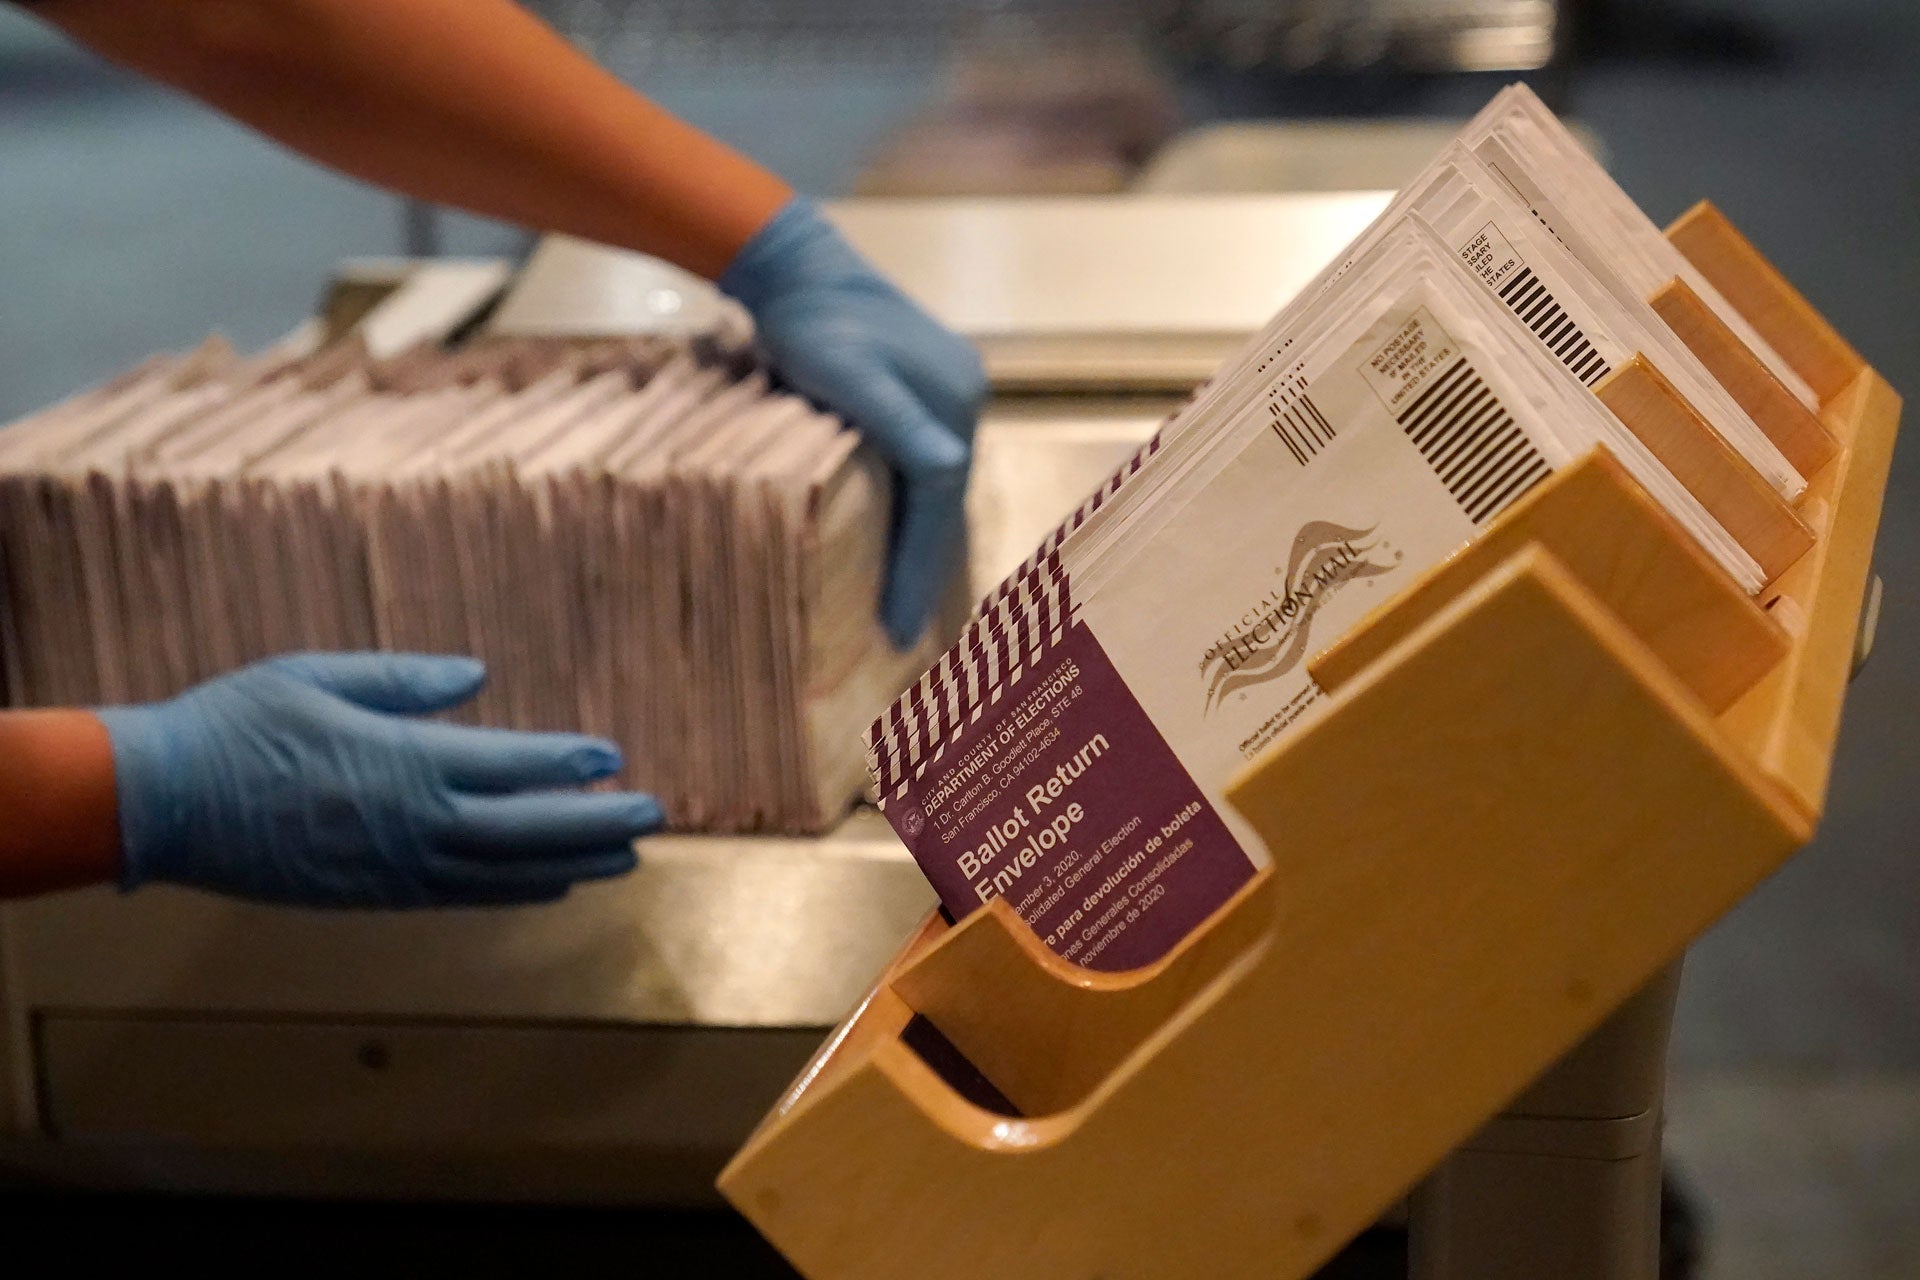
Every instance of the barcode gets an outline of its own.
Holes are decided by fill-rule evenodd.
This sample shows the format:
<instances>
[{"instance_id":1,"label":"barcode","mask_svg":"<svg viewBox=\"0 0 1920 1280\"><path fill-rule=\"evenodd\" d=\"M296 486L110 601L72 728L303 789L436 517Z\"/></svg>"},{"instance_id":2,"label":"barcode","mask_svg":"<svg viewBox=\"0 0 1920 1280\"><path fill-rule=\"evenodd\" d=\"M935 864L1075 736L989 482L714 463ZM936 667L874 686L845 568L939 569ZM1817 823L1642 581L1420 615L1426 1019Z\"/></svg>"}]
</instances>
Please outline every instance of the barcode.
<instances>
[{"instance_id":1,"label":"barcode","mask_svg":"<svg viewBox=\"0 0 1920 1280\"><path fill-rule=\"evenodd\" d=\"M1337 436L1334 428L1308 397L1302 384L1297 390L1282 392L1269 402L1272 429L1286 445L1297 462L1303 466Z\"/></svg>"},{"instance_id":2,"label":"barcode","mask_svg":"<svg viewBox=\"0 0 1920 1280\"><path fill-rule=\"evenodd\" d=\"M1584 384L1591 386L1610 372L1609 366L1580 329L1566 314L1549 291L1528 268L1523 266L1499 291L1499 296L1510 308Z\"/></svg>"},{"instance_id":3,"label":"barcode","mask_svg":"<svg viewBox=\"0 0 1920 1280\"><path fill-rule=\"evenodd\" d=\"M1550 473L1551 468L1464 356L1453 363L1400 414L1397 420L1470 519L1480 524Z\"/></svg>"}]
</instances>

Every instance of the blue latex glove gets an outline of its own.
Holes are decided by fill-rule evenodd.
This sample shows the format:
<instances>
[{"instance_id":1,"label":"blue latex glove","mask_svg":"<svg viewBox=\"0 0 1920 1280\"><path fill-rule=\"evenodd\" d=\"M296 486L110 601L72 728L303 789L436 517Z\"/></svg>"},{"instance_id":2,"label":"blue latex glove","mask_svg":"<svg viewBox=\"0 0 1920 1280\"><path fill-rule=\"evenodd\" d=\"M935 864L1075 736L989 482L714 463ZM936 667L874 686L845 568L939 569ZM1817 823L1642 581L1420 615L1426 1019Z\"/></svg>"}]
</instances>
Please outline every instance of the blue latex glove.
<instances>
[{"instance_id":1,"label":"blue latex glove","mask_svg":"<svg viewBox=\"0 0 1920 1280\"><path fill-rule=\"evenodd\" d=\"M896 477L890 558L880 614L894 643L904 649L921 633L939 600L964 538L964 499L977 415L988 388L978 356L969 344L941 326L874 270L818 213L811 201L797 195L744 246L717 284L747 307L755 319L760 344L783 379L793 388L849 422L893 467Z\"/></svg>"},{"instance_id":2,"label":"blue latex glove","mask_svg":"<svg viewBox=\"0 0 1920 1280\"><path fill-rule=\"evenodd\" d=\"M302 654L261 662L194 688L167 703L102 709L114 756L123 849L122 888L160 880L260 900L316 906L407 907L552 901L577 881L617 876L635 868L631 840L660 828L663 815L653 798L635 793L582 793L572 788L614 774L622 762L613 744L581 735L509 732L410 718L460 705L480 688L485 668L473 659L403 654Z\"/></svg>"}]
</instances>

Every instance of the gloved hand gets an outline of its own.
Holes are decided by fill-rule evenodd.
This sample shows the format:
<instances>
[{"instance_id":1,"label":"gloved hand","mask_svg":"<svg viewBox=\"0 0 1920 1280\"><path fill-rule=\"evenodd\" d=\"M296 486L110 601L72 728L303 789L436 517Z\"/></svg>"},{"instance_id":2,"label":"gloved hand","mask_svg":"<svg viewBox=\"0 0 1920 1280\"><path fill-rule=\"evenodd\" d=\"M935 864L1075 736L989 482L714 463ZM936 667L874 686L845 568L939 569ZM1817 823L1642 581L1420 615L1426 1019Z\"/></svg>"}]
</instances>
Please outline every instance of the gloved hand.
<instances>
[{"instance_id":1,"label":"gloved hand","mask_svg":"<svg viewBox=\"0 0 1920 1280\"><path fill-rule=\"evenodd\" d=\"M987 390L984 373L974 348L933 320L859 256L804 197L796 196L744 246L717 284L748 308L755 320L760 343L783 379L793 388L846 420L892 464L896 477L890 558L880 614L895 644L904 649L922 632L940 596L964 536L964 499L977 415Z\"/></svg>"},{"instance_id":2,"label":"gloved hand","mask_svg":"<svg viewBox=\"0 0 1920 1280\"><path fill-rule=\"evenodd\" d=\"M316 906L405 907L550 901L562 897L573 882L621 875L637 865L629 842L664 823L658 804L646 795L569 790L617 772L621 756L611 743L581 735L509 732L410 718L462 704L480 688L485 668L470 658L375 653L301 654L261 662L196 687L168 702L100 710L112 744L123 847L122 888L160 880L260 900Z\"/></svg>"}]
</instances>

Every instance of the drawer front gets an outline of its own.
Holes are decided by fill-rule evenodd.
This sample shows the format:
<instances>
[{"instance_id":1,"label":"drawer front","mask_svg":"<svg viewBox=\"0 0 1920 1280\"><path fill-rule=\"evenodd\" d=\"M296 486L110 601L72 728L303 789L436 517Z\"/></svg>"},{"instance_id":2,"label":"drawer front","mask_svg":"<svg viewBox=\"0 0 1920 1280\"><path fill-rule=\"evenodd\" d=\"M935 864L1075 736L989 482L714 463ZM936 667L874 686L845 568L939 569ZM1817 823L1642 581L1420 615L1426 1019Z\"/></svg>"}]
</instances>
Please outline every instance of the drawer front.
<instances>
[{"instance_id":1,"label":"drawer front","mask_svg":"<svg viewBox=\"0 0 1920 1280\"><path fill-rule=\"evenodd\" d=\"M741 1031L677 1027L395 1024L44 1014L37 1025L44 1117L56 1139L131 1138L250 1148L286 1146L374 1150L457 1150L637 1148L731 1152L808 1059L823 1034L819 1028Z\"/></svg>"}]
</instances>

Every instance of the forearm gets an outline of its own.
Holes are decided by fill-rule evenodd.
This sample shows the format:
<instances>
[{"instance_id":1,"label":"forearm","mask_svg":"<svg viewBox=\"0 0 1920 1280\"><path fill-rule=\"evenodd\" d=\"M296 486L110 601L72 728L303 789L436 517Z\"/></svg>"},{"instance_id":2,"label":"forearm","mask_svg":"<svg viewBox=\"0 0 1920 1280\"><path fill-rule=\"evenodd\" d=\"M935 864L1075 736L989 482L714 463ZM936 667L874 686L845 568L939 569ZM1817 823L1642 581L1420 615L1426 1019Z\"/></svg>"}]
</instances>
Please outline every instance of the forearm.
<instances>
[{"instance_id":1,"label":"forearm","mask_svg":"<svg viewBox=\"0 0 1920 1280\"><path fill-rule=\"evenodd\" d=\"M426 200L654 254L713 278L792 193L778 177L637 95L510 0L43 0L34 10L100 54L211 104L270 137L341 171Z\"/></svg>"},{"instance_id":2,"label":"forearm","mask_svg":"<svg viewBox=\"0 0 1920 1280\"><path fill-rule=\"evenodd\" d=\"M0 712L0 898L15 897L115 879L120 857L113 754L106 729L92 713L74 710Z\"/></svg>"}]
</instances>

